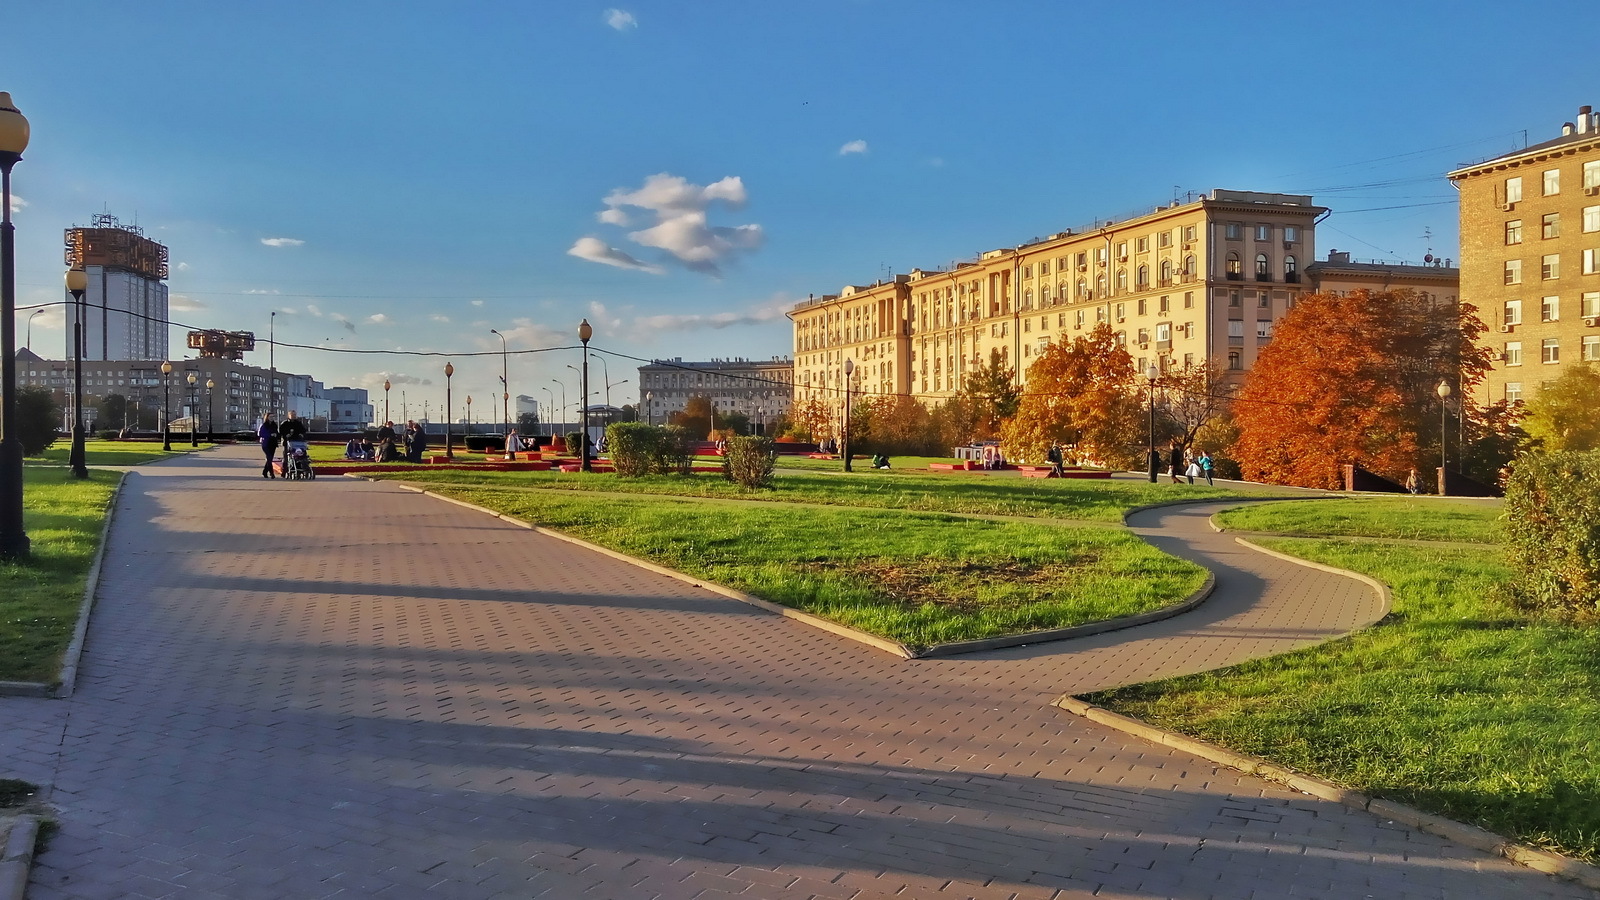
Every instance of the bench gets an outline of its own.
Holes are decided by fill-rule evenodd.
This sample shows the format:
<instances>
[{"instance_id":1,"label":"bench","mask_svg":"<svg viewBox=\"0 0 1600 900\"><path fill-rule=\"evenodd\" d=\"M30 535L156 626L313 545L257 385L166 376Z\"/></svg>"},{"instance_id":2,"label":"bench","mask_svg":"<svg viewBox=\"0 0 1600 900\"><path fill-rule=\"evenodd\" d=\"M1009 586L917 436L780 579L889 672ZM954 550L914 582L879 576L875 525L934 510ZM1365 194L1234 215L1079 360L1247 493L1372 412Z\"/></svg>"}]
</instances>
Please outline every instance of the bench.
<instances>
[{"instance_id":1,"label":"bench","mask_svg":"<svg viewBox=\"0 0 1600 900\"><path fill-rule=\"evenodd\" d=\"M977 464L970 460L964 460L964 461L952 463L930 463L927 468L931 471L972 471L978 468Z\"/></svg>"}]
</instances>

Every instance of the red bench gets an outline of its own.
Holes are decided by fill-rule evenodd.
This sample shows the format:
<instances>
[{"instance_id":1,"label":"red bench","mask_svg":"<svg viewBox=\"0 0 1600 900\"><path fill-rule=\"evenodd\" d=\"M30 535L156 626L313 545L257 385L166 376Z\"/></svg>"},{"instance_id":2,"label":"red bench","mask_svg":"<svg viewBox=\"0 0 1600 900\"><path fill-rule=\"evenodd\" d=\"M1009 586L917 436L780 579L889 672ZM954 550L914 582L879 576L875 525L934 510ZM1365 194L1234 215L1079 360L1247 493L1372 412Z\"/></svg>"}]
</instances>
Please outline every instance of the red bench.
<instances>
[{"instance_id":1,"label":"red bench","mask_svg":"<svg viewBox=\"0 0 1600 900\"><path fill-rule=\"evenodd\" d=\"M951 463L930 463L927 468L931 471L971 471L976 470L979 466L973 461L967 460Z\"/></svg>"}]
</instances>

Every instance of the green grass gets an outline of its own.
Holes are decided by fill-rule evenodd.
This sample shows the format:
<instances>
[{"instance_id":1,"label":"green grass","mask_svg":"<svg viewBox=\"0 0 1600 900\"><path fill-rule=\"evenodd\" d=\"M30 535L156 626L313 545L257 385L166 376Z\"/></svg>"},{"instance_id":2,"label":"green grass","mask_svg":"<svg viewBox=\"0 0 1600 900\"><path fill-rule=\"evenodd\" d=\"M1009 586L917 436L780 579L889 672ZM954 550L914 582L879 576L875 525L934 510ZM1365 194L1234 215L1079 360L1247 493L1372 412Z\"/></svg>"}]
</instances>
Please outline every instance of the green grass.
<instances>
[{"instance_id":1,"label":"green grass","mask_svg":"<svg viewBox=\"0 0 1600 900\"><path fill-rule=\"evenodd\" d=\"M1600 630L1530 618L1493 600L1495 586L1508 577L1498 548L1406 544L1330 539L1274 538L1261 543L1294 555L1367 574L1392 586L1395 610L1381 624L1346 639L1217 671L1103 692L1086 698L1109 708L1356 788L1590 860L1600 857ZM1421 533L1424 522L1406 524L1379 515L1372 530ZM1428 519L1434 504L1423 504L1412 518Z\"/></svg>"},{"instance_id":2,"label":"green grass","mask_svg":"<svg viewBox=\"0 0 1600 900\"><path fill-rule=\"evenodd\" d=\"M842 471L843 465L842 459L812 459L805 455L780 454L776 461L777 468L811 471ZM891 472L902 470L926 469L930 463L956 463L956 459L949 457L890 456ZM871 472L870 454L863 456L854 452L853 467Z\"/></svg>"},{"instance_id":3,"label":"green grass","mask_svg":"<svg viewBox=\"0 0 1600 900\"><path fill-rule=\"evenodd\" d=\"M73 480L65 469L25 468L24 473L24 526L31 541L31 559L18 563L0 563L0 680L52 682L58 674L61 658L72 635L88 569L97 549L108 500L120 477L119 473L91 470L89 479Z\"/></svg>"},{"instance_id":4,"label":"green grass","mask_svg":"<svg viewBox=\"0 0 1600 900\"><path fill-rule=\"evenodd\" d=\"M85 440L85 461L87 466L129 466L172 457L177 454L192 452L185 434L183 444L174 439L171 453L162 450L160 442ZM24 462L27 466L68 465L70 450L70 440L58 440L39 457L26 458ZM201 447L210 446L202 442Z\"/></svg>"},{"instance_id":5,"label":"green grass","mask_svg":"<svg viewBox=\"0 0 1600 900\"><path fill-rule=\"evenodd\" d=\"M1040 523L991 521L931 514L869 509L812 509L800 517L787 505L718 502L649 495L594 495L432 483L439 492L916 647L1074 625L1145 612L1180 602L1205 580L1201 568L1162 554L1123 530L1087 527L1065 528Z\"/></svg>"},{"instance_id":6,"label":"green grass","mask_svg":"<svg viewBox=\"0 0 1600 900\"><path fill-rule=\"evenodd\" d=\"M1447 500L1403 497L1297 501L1293 503L1254 504L1220 513L1216 518L1226 529L1314 537L1334 537L1338 536L1493 543L1496 539L1501 508L1498 502L1455 502Z\"/></svg>"},{"instance_id":7,"label":"green grass","mask_svg":"<svg viewBox=\"0 0 1600 900\"><path fill-rule=\"evenodd\" d=\"M480 485L761 500L782 503L799 502L895 510L1068 519L1110 523L1119 522L1126 511L1137 506L1180 499L1201 499L1252 496L1251 491L1219 487L1160 484L1131 480L1032 479L1013 476L907 474L890 472L830 473L779 472L772 489L749 491L715 475L669 476L623 479L612 475L547 472L502 473L461 470L429 470L421 467L403 473L376 473L372 476L433 485Z\"/></svg>"}]
</instances>

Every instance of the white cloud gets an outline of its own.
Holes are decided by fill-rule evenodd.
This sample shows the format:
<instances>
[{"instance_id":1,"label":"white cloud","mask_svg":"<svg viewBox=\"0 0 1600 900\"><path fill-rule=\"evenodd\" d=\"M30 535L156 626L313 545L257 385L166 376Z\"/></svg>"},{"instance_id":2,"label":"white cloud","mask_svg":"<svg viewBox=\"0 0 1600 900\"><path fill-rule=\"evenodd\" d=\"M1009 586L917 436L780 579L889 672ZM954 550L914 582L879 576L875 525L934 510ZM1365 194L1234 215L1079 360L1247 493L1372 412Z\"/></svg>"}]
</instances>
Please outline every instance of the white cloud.
<instances>
[{"instance_id":1,"label":"white cloud","mask_svg":"<svg viewBox=\"0 0 1600 900\"><path fill-rule=\"evenodd\" d=\"M179 262L175 267L177 271L187 271L191 268L187 262Z\"/></svg>"},{"instance_id":2,"label":"white cloud","mask_svg":"<svg viewBox=\"0 0 1600 900\"><path fill-rule=\"evenodd\" d=\"M391 321L389 316L382 313L369 316L366 320L370 323L377 324L383 324Z\"/></svg>"},{"instance_id":3,"label":"white cloud","mask_svg":"<svg viewBox=\"0 0 1600 900\"><path fill-rule=\"evenodd\" d=\"M276 295L281 292L275 289L250 289L242 292L247 295Z\"/></svg>"},{"instance_id":4,"label":"white cloud","mask_svg":"<svg viewBox=\"0 0 1600 900\"><path fill-rule=\"evenodd\" d=\"M851 140L840 147L838 154L842 156L856 154L864 154L868 153L868 143L864 140Z\"/></svg>"},{"instance_id":5,"label":"white cloud","mask_svg":"<svg viewBox=\"0 0 1600 900\"><path fill-rule=\"evenodd\" d=\"M304 240L280 237L274 238L262 238L260 242L264 245L271 247L295 247L302 246L305 242Z\"/></svg>"},{"instance_id":6,"label":"white cloud","mask_svg":"<svg viewBox=\"0 0 1600 900\"><path fill-rule=\"evenodd\" d=\"M476 307L480 307L484 306L484 301L480 300L471 300L471 305Z\"/></svg>"},{"instance_id":7,"label":"white cloud","mask_svg":"<svg viewBox=\"0 0 1600 900\"><path fill-rule=\"evenodd\" d=\"M11 212L14 214L18 213L24 208L29 205L27 201L18 195L14 193L11 196Z\"/></svg>"},{"instance_id":8,"label":"white cloud","mask_svg":"<svg viewBox=\"0 0 1600 900\"><path fill-rule=\"evenodd\" d=\"M686 268L719 277L722 264L740 254L757 250L765 240L761 225L716 226L709 223L709 208L718 202L731 209L741 209L749 200L742 178L732 175L705 186L694 184L680 176L661 173L649 176L637 190L616 189L602 200L607 208L596 216L602 223L623 226L634 219L625 207L649 213L654 224L627 234L628 239L641 246L661 250ZM622 268L655 273L662 272L661 266L640 259L594 236L579 239L567 253L581 259Z\"/></svg>"},{"instance_id":9,"label":"white cloud","mask_svg":"<svg viewBox=\"0 0 1600 900\"><path fill-rule=\"evenodd\" d=\"M314 304L310 304L308 303L305 308L307 313L313 316L321 317L323 314L319 307Z\"/></svg>"},{"instance_id":10,"label":"white cloud","mask_svg":"<svg viewBox=\"0 0 1600 900\"><path fill-rule=\"evenodd\" d=\"M659 267L645 263L597 238L591 237L582 237L567 252L570 256L616 267L658 273L662 271Z\"/></svg>"},{"instance_id":11,"label":"white cloud","mask_svg":"<svg viewBox=\"0 0 1600 900\"><path fill-rule=\"evenodd\" d=\"M439 323L448 323L451 321L449 317L441 314L433 314L428 316L428 320Z\"/></svg>"},{"instance_id":12,"label":"white cloud","mask_svg":"<svg viewBox=\"0 0 1600 900\"><path fill-rule=\"evenodd\" d=\"M178 294L172 294L169 298L169 309L175 311L191 311L209 308L206 304L200 301L194 299L186 295Z\"/></svg>"},{"instance_id":13,"label":"white cloud","mask_svg":"<svg viewBox=\"0 0 1600 900\"><path fill-rule=\"evenodd\" d=\"M603 15L607 25L616 30L620 31L639 27L634 14L620 9L612 8L605 10Z\"/></svg>"},{"instance_id":14,"label":"white cloud","mask_svg":"<svg viewBox=\"0 0 1600 900\"><path fill-rule=\"evenodd\" d=\"M432 385L430 379L399 373L387 372L372 372L362 375L358 380L359 384L377 392L377 399L381 404L383 383L387 380L391 383L391 388L407 385ZM396 395L394 399L397 405L399 399Z\"/></svg>"},{"instance_id":15,"label":"white cloud","mask_svg":"<svg viewBox=\"0 0 1600 900\"><path fill-rule=\"evenodd\" d=\"M767 325L784 318L785 312L793 306L793 300L782 296L776 296L769 301L740 312L726 312L707 314L678 314L640 315L630 309L613 314L601 302L590 302L588 317L598 332L624 334L632 339L647 342L665 332L689 332L726 329L731 327Z\"/></svg>"}]
</instances>

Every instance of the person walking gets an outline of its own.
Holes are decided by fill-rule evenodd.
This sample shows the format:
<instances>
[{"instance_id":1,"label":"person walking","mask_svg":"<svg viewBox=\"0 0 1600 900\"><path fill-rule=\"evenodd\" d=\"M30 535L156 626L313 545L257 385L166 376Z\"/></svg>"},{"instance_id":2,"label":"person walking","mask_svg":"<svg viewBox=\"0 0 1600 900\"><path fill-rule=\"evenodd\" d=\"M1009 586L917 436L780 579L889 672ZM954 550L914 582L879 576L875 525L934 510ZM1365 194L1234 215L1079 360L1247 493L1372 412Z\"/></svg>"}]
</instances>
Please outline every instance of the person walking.
<instances>
[{"instance_id":1,"label":"person walking","mask_svg":"<svg viewBox=\"0 0 1600 900\"><path fill-rule=\"evenodd\" d=\"M1173 484L1180 484L1180 475L1184 469L1185 454L1182 446L1175 438L1170 445L1169 460L1169 476Z\"/></svg>"},{"instance_id":2,"label":"person walking","mask_svg":"<svg viewBox=\"0 0 1600 900\"><path fill-rule=\"evenodd\" d=\"M1199 460L1200 467L1205 477L1208 486L1214 486L1213 475L1214 462L1207 451L1202 450Z\"/></svg>"},{"instance_id":3,"label":"person walking","mask_svg":"<svg viewBox=\"0 0 1600 900\"><path fill-rule=\"evenodd\" d=\"M1047 452L1047 461L1051 464L1052 474L1058 478L1064 477L1064 457L1062 448L1059 442L1053 442Z\"/></svg>"},{"instance_id":4,"label":"person walking","mask_svg":"<svg viewBox=\"0 0 1600 900\"><path fill-rule=\"evenodd\" d=\"M279 441L278 427L270 412L264 415L260 424L257 429L257 436L265 457L265 461L262 472L262 478L274 478L273 461Z\"/></svg>"}]
</instances>

